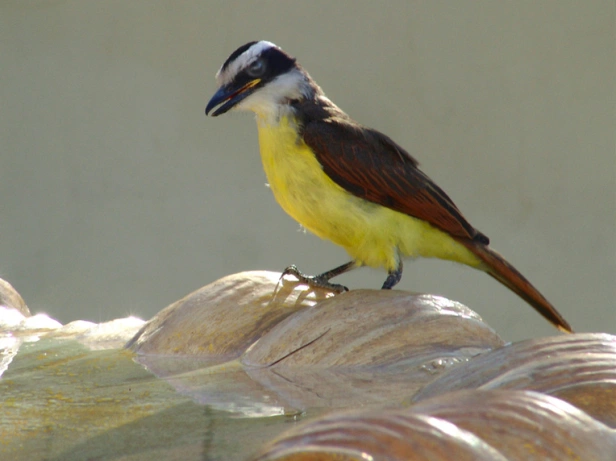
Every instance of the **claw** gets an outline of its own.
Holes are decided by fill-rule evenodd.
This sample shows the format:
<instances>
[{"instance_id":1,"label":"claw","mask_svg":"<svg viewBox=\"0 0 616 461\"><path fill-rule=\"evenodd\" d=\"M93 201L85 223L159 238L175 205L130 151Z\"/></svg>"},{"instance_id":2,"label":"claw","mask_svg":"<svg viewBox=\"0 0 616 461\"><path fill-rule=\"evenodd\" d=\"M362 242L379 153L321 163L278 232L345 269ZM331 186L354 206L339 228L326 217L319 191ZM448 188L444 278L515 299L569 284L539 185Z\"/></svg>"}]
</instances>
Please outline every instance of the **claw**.
<instances>
[{"instance_id":1,"label":"claw","mask_svg":"<svg viewBox=\"0 0 616 461\"><path fill-rule=\"evenodd\" d=\"M314 287L328 289L337 293L341 293L349 290L345 285L330 283L328 275L330 275L331 271L326 273L314 276L304 275L294 264L284 269L282 273L281 278L287 275L291 275L298 279L299 282Z\"/></svg>"}]
</instances>

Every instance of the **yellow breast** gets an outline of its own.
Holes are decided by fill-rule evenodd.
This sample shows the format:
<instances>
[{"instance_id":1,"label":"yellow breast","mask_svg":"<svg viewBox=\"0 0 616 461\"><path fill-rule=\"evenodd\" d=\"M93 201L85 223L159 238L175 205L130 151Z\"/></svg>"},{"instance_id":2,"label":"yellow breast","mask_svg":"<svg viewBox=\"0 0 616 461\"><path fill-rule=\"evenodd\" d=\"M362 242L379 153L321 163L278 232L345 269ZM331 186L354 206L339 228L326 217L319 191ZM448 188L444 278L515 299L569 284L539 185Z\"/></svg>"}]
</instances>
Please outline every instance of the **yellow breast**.
<instances>
[{"instance_id":1,"label":"yellow breast","mask_svg":"<svg viewBox=\"0 0 616 461\"><path fill-rule=\"evenodd\" d=\"M354 260L361 264L393 270L398 264L398 255L432 257L457 261L476 267L480 263L475 256L448 235L420 220L354 196L333 182L325 173L312 151L298 135L297 125L288 117L282 117L277 124L257 118L261 156L265 172L271 189L276 199L283 209L303 226L314 234L344 247Z\"/></svg>"},{"instance_id":2,"label":"yellow breast","mask_svg":"<svg viewBox=\"0 0 616 461\"><path fill-rule=\"evenodd\" d=\"M332 181L325 173L310 148L299 138L296 125L287 118L282 118L278 124L259 123L259 138L262 161L269 185L277 201L285 211L307 229L322 238L329 239L346 248L355 244L357 236L366 225L360 213L355 213L350 216L342 210L357 208L361 201L366 208L374 208L374 205L356 198Z\"/></svg>"}]
</instances>

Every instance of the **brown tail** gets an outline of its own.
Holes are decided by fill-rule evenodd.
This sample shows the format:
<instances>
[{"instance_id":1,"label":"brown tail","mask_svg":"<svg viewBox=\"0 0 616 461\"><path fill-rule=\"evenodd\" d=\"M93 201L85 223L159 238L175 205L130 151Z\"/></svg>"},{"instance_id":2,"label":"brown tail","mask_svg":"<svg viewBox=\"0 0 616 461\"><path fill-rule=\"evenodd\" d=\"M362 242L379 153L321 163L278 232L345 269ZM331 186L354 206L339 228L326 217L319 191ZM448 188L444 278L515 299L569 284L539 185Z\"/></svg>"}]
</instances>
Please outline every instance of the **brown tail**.
<instances>
[{"instance_id":1,"label":"brown tail","mask_svg":"<svg viewBox=\"0 0 616 461\"><path fill-rule=\"evenodd\" d=\"M563 332L572 333L573 331L570 325L547 299L516 269L502 257L499 253L480 243L475 242L471 240L461 239L458 241L464 245L485 263L485 269L488 274L500 282L526 301L544 317L557 328Z\"/></svg>"}]
</instances>

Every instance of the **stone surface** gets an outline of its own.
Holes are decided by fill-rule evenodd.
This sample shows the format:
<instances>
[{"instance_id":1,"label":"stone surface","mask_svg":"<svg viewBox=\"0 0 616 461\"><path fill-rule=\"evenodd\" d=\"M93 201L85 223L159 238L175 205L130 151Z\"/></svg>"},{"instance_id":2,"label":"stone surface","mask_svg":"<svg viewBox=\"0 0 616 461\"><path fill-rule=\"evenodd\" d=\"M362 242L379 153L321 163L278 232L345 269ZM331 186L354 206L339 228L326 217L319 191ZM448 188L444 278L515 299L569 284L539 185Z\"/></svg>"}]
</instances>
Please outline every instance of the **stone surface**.
<instances>
[{"instance_id":1,"label":"stone surface","mask_svg":"<svg viewBox=\"0 0 616 461\"><path fill-rule=\"evenodd\" d=\"M560 399L529 391L494 391L466 390L441 395L421 402L407 409L386 408L335 412L302 424L284 433L265 447L262 453L254 459L261 461L272 460L300 461L318 459L323 461L381 459L393 461L463 459L506 459L510 461L551 461L574 460L611 461L616 457L616 432Z\"/></svg>"},{"instance_id":2,"label":"stone surface","mask_svg":"<svg viewBox=\"0 0 616 461\"><path fill-rule=\"evenodd\" d=\"M0 459L39 460L123 459L137 461L159 458L245 460L267 440L280 436L262 450L258 460L337 460L386 459L391 460L438 459L584 459L611 460L615 450L614 429L616 374L616 338L603 334L582 334L542 338L508 345L468 307L437 296L379 290L357 290L337 295L287 280L279 281L280 273L254 272L228 276L195 292L167 308L148 323L130 317L100 324L78 321L63 326L43 314L27 317L14 308L0 307L0 407Z\"/></svg>"},{"instance_id":3,"label":"stone surface","mask_svg":"<svg viewBox=\"0 0 616 461\"><path fill-rule=\"evenodd\" d=\"M26 317L31 315L29 310L25 302L21 296L13 286L8 282L0 278L0 307L5 306L3 307L14 308Z\"/></svg>"},{"instance_id":4,"label":"stone surface","mask_svg":"<svg viewBox=\"0 0 616 461\"><path fill-rule=\"evenodd\" d=\"M422 365L434 360L461 357L467 358L483 351L502 346L504 342L478 315L462 304L438 296L414 294L397 290L354 290L321 302L312 307L301 310L282 321L250 348L242 358L244 365L252 367L277 366L360 367L371 367L397 364Z\"/></svg>"},{"instance_id":5,"label":"stone surface","mask_svg":"<svg viewBox=\"0 0 616 461\"><path fill-rule=\"evenodd\" d=\"M453 369L426 386L413 397L415 401L462 389L503 389L532 390L558 397L578 407L596 419L611 427L616 427L616 337L608 334L586 333L533 339L508 345L502 348L491 351Z\"/></svg>"},{"instance_id":6,"label":"stone surface","mask_svg":"<svg viewBox=\"0 0 616 461\"><path fill-rule=\"evenodd\" d=\"M254 458L255 461L307 461L311 460L336 461L385 460L394 461L443 461L447 460L468 461L506 461L506 458L495 449L471 433L463 430L444 420L397 409L384 409L386 410L350 411L328 415L304 424L287 432L266 447L261 454Z\"/></svg>"},{"instance_id":7,"label":"stone surface","mask_svg":"<svg viewBox=\"0 0 616 461\"><path fill-rule=\"evenodd\" d=\"M547 395L529 391L491 390L466 390L443 394L420 402L410 408L411 412L442 418L474 434L498 450L511 461L559 461L571 459L578 460L609 461L616 459L616 432L565 401Z\"/></svg>"},{"instance_id":8,"label":"stone surface","mask_svg":"<svg viewBox=\"0 0 616 461\"><path fill-rule=\"evenodd\" d=\"M325 407L329 408L380 404L403 400L439 375L481 353L503 345L501 338L472 311L461 304L436 296L413 294L396 290L353 290L292 314L273 328L250 348L241 358L247 374L270 391L274 391L280 400L296 408Z\"/></svg>"},{"instance_id":9,"label":"stone surface","mask_svg":"<svg viewBox=\"0 0 616 461\"><path fill-rule=\"evenodd\" d=\"M142 330L126 346L140 354L168 354L210 356L231 359L239 356L253 343L282 320L297 310L310 306L333 295L329 290L314 289L298 283L280 279L280 273L256 271L230 275L212 283L190 294L162 310L146 324Z\"/></svg>"}]
</instances>

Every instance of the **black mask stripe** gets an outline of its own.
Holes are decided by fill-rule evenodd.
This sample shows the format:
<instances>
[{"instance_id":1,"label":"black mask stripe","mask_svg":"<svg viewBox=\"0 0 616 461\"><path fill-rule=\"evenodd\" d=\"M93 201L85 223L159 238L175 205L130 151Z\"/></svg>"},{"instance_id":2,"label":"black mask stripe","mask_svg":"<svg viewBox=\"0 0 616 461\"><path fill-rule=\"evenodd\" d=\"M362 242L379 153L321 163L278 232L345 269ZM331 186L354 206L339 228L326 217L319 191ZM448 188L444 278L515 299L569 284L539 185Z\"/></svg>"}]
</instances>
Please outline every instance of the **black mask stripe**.
<instances>
[{"instance_id":1,"label":"black mask stripe","mask_svg":"<svg viewBox=\"0 0 616 461\"><path fill-rule=\"evenodd\" d=\"M260 86L287 72L296 65L296 60L278 48L271 48L266 50L261 54L260 58L264 60L266 67L265 72L261 78ZM230 86L235 88L239 88L254 79L244 71L237 74Z\"/></svg>"}]
</instances>

